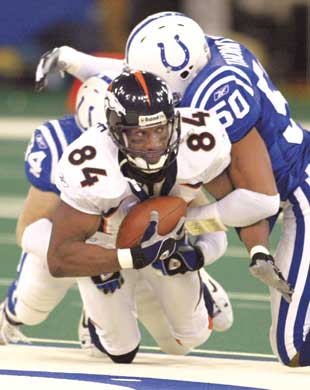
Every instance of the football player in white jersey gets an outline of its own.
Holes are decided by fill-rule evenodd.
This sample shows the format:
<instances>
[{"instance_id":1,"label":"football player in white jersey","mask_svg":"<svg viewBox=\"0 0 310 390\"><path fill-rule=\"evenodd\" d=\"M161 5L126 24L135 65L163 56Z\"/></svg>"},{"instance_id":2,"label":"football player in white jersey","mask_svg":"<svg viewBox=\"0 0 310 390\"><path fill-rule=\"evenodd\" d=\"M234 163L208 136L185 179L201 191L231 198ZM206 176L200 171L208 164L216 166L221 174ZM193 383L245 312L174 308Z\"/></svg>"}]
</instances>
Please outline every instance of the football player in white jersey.
<instances>
[{"instance_id":1,"label":"football player in white jersey","mask_svg":"<svg viewBox=\"0 0 310 390\"><path fill-rule=\"evenodd\" d=\"M270 331L270 338L273 351L283 364L291 366L310 366L309 288L309 246L306 241L309 224L308 220L310 195L309 190L309 133L292 119L288 103L272 82L257 58L242 44L227 38L205 35L198 24L185 15L174 12L163 12L148 17L135 27L127 40L125 62L127 66L148 70L160 75L171 87L179 106L206 109L215 113L225 127L232 144L232 162L229 168L233 185L253 190L257 193L270 195L258 203L267 210L274 208L276 186L281 198L284 217L283 234L273 260L268 248L268 236L277 218L278 214L253 226L240 229L240 236L249 251L251 259L250 272L271 288L272 325ZM37 80L42 85L51 66L59 67L80 78L87 77L109 60L87 56L70 48L64 47L52 51L48 57L49 63L44 59L39 63ZM275 263L280 267L292 289L279 287ZM123 67L123 62L114 60L113 66ZM293 302L289 303L293 290L295 290Z\"/></svg>"},{"instance_id":2,"label":"football player in white jersey","mask_svg":"<svg viewBox=\"0 0 310 390\"><path fill-rule=\"evenodd\" d=\"M44 321L55 307L62 299L70 287L76 282L75 278L68 278L56 279L50 275L46 261L46 256L52 225L52 215L59 202L59 191L55 184L55 172L57 163L67 146L81 135L89 127L98 123L105 127L104 97L106 92L107 85L111 82L111 78L102 74L90 78L83 83L78 92L76 104L76 114L67 116L58 120L48 121L36 129L29 144L25 157L25 171L27 178L31 185L25 204L17 223L17 239L23 250L20 261L18 275L9 288L5 301L1 304L0 317L0 344L5 344L10 342L29 341L19 330L18 326L22 324L35 325ZM162 350L168 353L181 354L187 353L189 349L177 343L170 333L169 326L156 297L142 279L138 284L136 293L137 299L139 319L146 327ZM227 295L219 284L207 274L202 273L202 277L211 290L214 307L213 312L213 330L224 331L231 327L233 320L232 309ZM226 239L224 231L208 235L208 261L212 262L223 254L226 248ZM122 286L123 278L119 271L103 277L97 286L103 294L110 294ZM79 336L81 345L89 354L98 356L90 337L87 325L87 317L83 316L79 328ZM167 267L166 272L170 272Z\"/></svg>"},{"instance_id":3,"label":"football player in white jersey","mask_svg":"<svg viewBox=\"0 0 310 390\"><path fill-rule=\"evenodd\" d=\"M175 229L164 237L157 233L157 214L152 212L150 223L140 244L133 248L115 249L116 236L120 223L132 205L150 197L170 194L181 197L189 202L195 199L198 190L203 186L218 197L225 192L232 191L218 202L189 210L190 219L185 225L190 228L192 222L206 223L210 220L230 226L243 226L257 221L257 216L239 218L244 206L231 200L246 190L233 190L225 170L230 162L230 143L222 125L207 112L184 108L176 112L167 85L158 77L148 72L132 71L122 73L108 87L106 99L106 112L108 128L100 127L91 129L67 148L59 163L57 184L61 192L61 202L54 215L54 221L48 256L49 269L54 277L76 277L84 304L90 319L88 325L94 345L116 362L132 362L139 347L140 335L136 317L135 286L140 277L148 282L158 298L174 338L184 347L192 348L207 340L210 334L210 318L212 314L212 305L208 305L208 290L204 285L205 302L201 301L200 270L208 259L208 234L200 234L195 244L189 242L181 227L184 223L181 219ZM126 283L107 299L100 300L100 293L95 284L100 285L103 274L121 271ZM97 229L103 216L104 229L100 234ZM232 210L226 219L227 204ZM122 326L126 322L126 333Z\"/></svg>"}]
</instances>

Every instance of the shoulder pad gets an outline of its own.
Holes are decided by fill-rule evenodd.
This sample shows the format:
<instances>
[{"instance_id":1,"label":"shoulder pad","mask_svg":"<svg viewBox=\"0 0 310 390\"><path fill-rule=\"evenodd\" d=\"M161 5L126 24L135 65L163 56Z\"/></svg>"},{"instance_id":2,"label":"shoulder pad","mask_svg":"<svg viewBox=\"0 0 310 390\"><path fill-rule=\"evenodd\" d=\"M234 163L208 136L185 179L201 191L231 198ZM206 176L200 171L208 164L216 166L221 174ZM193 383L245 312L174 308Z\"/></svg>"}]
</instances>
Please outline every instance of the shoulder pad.
<instances>
[{"instance_id":1,"label":"shoulder pad","mask_svg":"<svg viewBox=\"0 0 310 390\"><path fill-rule=\"evenodd\" d=\"M120 170L118 162L118 151L107 132L96 127L90 129L68 147L65 152L59 163L56 183L66 200L72 200L72 203L76 202L81 205L80 209L91 212L100 212L112 204L114 199L117 202L120 196L126 191L128 184Z\"/></svg>"},{"instance_id":2,"label":"shoulder pad","mask_svg":"<svg viewBox=\"0 0 310 390\"><path fill-rule=\"evenodd\" d=\"M180 109L181 119L181 141L178 156L178 180L187 180L200 177L203 182L208 182L224 170L230 162L230 158L231 144L224 128L215 115L212 115L207 111L190 108Z\"/></svg>"}]
</instances>

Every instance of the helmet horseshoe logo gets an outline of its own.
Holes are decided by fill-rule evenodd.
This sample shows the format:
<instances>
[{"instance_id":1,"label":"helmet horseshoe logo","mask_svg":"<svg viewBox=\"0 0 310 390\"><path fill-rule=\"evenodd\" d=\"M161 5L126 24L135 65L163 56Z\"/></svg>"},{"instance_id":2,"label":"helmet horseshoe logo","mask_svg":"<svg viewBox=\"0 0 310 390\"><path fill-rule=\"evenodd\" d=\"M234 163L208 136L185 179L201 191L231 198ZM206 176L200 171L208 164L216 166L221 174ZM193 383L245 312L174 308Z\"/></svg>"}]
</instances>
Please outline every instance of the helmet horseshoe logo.
<instances>
[{"instance_id":1,"label":"helmet horseshoe logo","mask_svg":"<svg viewBox=\"0 0 310 390\"><path fill-rule=\"evenodd\" d=\"M189 51L187 47L180 39L179 35L175 35L175 37L174 38L183 51L185 56L184 61L179 65L175 66L168 63L166 56L164 43L161 42L156 45L160 48L160 50L161 60L165 67L169 68L173 71L177 71L183 69L189 62L190 55Z\"/></svg>"}]
</instances>

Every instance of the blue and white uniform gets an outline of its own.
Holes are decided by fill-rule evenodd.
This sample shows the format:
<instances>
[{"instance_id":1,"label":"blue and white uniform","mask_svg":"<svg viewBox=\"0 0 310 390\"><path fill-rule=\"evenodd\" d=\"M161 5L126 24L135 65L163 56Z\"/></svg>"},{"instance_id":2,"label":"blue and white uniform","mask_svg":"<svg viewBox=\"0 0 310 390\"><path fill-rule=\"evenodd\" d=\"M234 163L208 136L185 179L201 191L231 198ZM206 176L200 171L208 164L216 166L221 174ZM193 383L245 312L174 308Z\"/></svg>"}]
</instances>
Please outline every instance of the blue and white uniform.
<instances>
[{"instance_id":1,"label":"blue and white uniform","mask_svg":"<svg viewBox=\"0 0 310 390\"><path fill-rule=\"evenodd\" d=\"M288 103L274 85L258 60L250 51L239 43L226 38L206 36L211 52L211 59L188 86L180 104L182 106L203 109L216 113L226 130L232 143L238 142L255 126L265 143L270 156L274 174L283 205L284 220L282 237L279 243L275 256L277 264L295 291L293 301L290 305L275 290L271 291L272 309L271 345L275 354L286 364L300 351L306 338L310 344L309 330L310 326L310 247L307 240L310 236L310 176L310 134L292 119ZM309 355L303 363L310 365L310 348Z\"/></svg>"},{"instance_id":2,"label":"blue and white uniform","mask_svg":"<svg viewBox=\"0 0 310 390\"><path fill-rule=\"evenodd\" d=\"M17 279L11 284L8 294L8 306L9 312L15 316L16 320L28 325L35 325L45 320L49 314L62 299L70 287L75 283L75 279L71 278L57 279L52 277L49 272L47 266L46 258L39 257L32 253L23 251L21 257L18 269ZM59 160L67 146L81 135L82 131L77 124L75 116L71 115L57 120L52 120L44 123L35 130L29 143L25 156L25 170L26 176L31 185L45 192L52 192L59 195L59 192L55 184L56 168Z\"/></svg>"},{"instance_id":3,"label":"blue and white uniform","mask_svg":"<svg viewBox=\"0 0 310 390\"><path fill-rule=\"evenodd\" d=\"M24 167L26 176L29 182L35 187L42 191L48 191L53 192L59 195L59 191L55 184L55 172L59 160L67 146L81 135L82 131L76 122L76 119L74 115L70 115L58 120L53 120L46 122L37 128L33 134L27 149L25 156L25 163Z\"/></svg>"}]
</instances>

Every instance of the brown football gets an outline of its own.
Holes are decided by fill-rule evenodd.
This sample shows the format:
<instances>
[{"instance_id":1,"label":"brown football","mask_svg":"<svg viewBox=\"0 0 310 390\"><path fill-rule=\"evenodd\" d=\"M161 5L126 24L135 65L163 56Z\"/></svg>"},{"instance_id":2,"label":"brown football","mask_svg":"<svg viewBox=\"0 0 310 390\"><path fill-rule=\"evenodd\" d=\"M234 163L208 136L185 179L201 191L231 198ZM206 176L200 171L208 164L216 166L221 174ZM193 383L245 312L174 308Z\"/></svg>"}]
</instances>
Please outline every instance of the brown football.
<instances>
[{"instance_id":1,"label":"brown football","mask_svg":"<svg viewBox=\"0 0 310 390\"><path fill-rule=\"evenodd\" d=\"M171 196L163 196L150 199L138 204L131 209L122 222L119 229L116 242L116 248L131 248L139 244L147 227L148 227L150 220L150 213L154 210L158 212L159 218L158 232L162 235L167 234L175 227L182 216L186 216L187 204L182 198Z\"/></svg>"}]
</instances>

